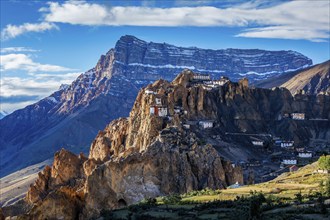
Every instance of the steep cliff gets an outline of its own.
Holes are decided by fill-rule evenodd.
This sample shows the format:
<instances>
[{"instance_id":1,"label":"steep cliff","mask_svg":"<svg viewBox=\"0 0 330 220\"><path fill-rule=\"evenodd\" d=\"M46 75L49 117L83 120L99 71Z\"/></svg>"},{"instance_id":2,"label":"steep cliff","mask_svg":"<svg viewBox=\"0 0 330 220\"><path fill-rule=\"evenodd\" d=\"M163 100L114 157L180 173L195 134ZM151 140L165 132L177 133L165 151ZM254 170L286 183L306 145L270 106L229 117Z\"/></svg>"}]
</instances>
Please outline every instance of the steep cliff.
<instances>
[{"instance_id":1,"label":"steep cliff","mask_svg":"<svg viewBox=\"0 0 330 220\"><path fill-rule=\"evenodd\" d=\"M159 80L141 90L137 97L129 117L115 120L99 133L91 145L88 159L81 155L77 156L64 150L56 154L52 168L46 167L36 182L30 189L26 198L27 203L33 206L27 216L34 218L61 218L68 219L97 217L102 209L114 209L134 203L144 198L176 193L205 188L223 188L234 182L243 182L242 169L238 166L233 166L228 160L234 161L240 158L239 154L224 151L226 143L240 144L240 150L246 150L257 157L260 153L245 145L247 140L227 135L231 132L269 134L293 139L298 143L307 143L312 139L330 140L329 121L301 121L282 119L278 116L293 112L304 112L306 117L330 119L330 97L325 95L313 96L299 95L293 96L287 89L276 89L272 90L255 88L249 88L247 78L235 83L222 79L222 85L196 80L194 72L186 70L170 83L164 80Z\"/></svg>"},{"instance_id":2,"label":"steep cliff","mask_svg":"<svg viewBox=\"0 0 330 220\"><path fill-rule=\"evenodd\" d=\"M292 51L269 51L253 49L249 50L234 49L216 50L178 47L164 43L145 42L132 36L124 36L119 39L114 48L109 50L107 54L101 56L95 67L82 74L70 85L61 88L50 96L34 104L13 113L0 120L0 165L2 170L0 176L4 176L14 171L45 160L53 156L56 151L63 147L77 153L81 151L87 152L89 143L93 140L98 131L103 129L111 121L116 118L128 116L139 89L155 80L161 78L171 81L182 69L189 68L199 72L209 73L217 78L221 75L228 75L235 81L244 76L252 80L260 80L295 69L300 69L313 63L310 59L299 53Z\"/></svg>"}]
</instances>

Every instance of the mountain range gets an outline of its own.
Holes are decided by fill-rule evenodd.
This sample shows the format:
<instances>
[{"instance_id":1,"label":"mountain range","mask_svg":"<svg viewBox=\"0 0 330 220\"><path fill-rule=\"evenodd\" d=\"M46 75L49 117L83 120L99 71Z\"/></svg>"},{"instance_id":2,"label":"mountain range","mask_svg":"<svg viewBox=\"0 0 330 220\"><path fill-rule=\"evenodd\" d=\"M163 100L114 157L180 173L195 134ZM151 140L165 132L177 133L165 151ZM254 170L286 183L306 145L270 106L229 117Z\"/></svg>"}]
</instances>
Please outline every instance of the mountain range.
<instances>
[{"instance_id":1,"label":"mountain range","mask_svg":"<svg viewBox=\"0 0 330 220\"><path fill-rule=\"evenodd\" d=\"M255 86L265 88L269 88L282 87L286 88L293 94L295 94L302 91L307 94L314 95L321 93L325 93L330 94L330 89L329 85L330 81L330 60L307 68L303 70L296 71L279 75L268 79L259 81L255 83Z\"/></svg>"},{"instance_id":2,"label":"mountain range","mask_svg":"<svg viewBox=\"0 0 330 220\"><path fill-rule=\"evenodd\" d=\"M4 209L6 216L26 214L23 219L48 219L52 218L65 219L85 219L98 218L103 210L115 209L136 203L144 199L173 194L184 193L205 188L222 189L236 182L243 184L243 170L238 164L239 160L250 158L264 159L263 154L269 154L265 149L250 145L255 136L271 141L273 137L281 137L287 140L294 140L297 146L310 145L317 148L310 140L330 140L329 126L330 112L330 96L325 95L311 96L300 94L293 96L286 88L268 89L250 87L247 78L235 83L224 78L212 81L200 80L200 74L185 70L171 82L161 79L141 89L137 96L129 116L117 119L108 124L104 130L99 132L91 144L88 158L82 154L76 155L64 149L56 152L52 167L46 166L28 192L24 201ZM283 116L303 111L307 119L325 119L324 121L300 120ZM264 162L263 166L274 166L274 162ZM242 138L231 134L243 134Z\"/></svg>"},{"instance_id":3,"label":"mountain range","mask_svg":"<svg viewBox=\"0 0 330 220\"><path fill-rule=\"evenodd\" d=\"M62 86L58 91L34 104L16 111L0 120L0 157L1 177L12 172L52 157L55 152L62 147L77 153L81 151L86 153L90 143L97 134L101 130L112 120L119 117L127 117L136 97L139 89L160 78L171 81L182 70L188 68L198 72L210 74L212 78L218 78L224 74L234 81L246 76L250 81L261 80L312 65L312 60L295 51L268 51L256 49L232 49L216 50L179 47L164 43L145 42L133 36L126 35L120 38L113 49L109 50L106 55L101 56L95 67L82 74L70 85Z\"/></svg>"},{"instance_id":4,"label":"mountain range","mask_svg":"<svg viewBox=\"0 0 330 220\"><path fill-rule=\"evenodd\" d=\"M5 111L0 111L0 119L4 118L7 114L8 115L9 114Z\"/></svg>"}]
</instances>

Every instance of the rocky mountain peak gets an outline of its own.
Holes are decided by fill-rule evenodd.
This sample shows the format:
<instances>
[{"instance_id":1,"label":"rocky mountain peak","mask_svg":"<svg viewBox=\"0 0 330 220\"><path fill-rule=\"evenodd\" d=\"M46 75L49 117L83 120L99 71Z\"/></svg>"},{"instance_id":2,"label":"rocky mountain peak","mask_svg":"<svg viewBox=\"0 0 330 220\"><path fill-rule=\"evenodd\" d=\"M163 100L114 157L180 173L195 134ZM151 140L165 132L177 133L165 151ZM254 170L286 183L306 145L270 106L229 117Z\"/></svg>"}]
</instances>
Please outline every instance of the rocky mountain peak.
<instances>
[{"instance_id":1,"label":"rocky mountain peak","mask_svg":"<svg viewBox=\"0 0 330 220\"><path fill-rule=\"evenodd\" d=\"M180 47L164 43L146 42L135 37L127 35L120 38L113 49L106 54L102 55L95 66L81 75L67 87L58 91L46 98L36 103L7 116L0 121L0 155L3 155L0 162L3 171L0 175L5 175L17 169L23 168L31 163L37 163L51 157L56 150L63 146L68 147L77 153L82 150L87 151L89 143L93 140L98 131L102 129L112 120L119 117L127 117L140 89L159 79L171 81L176 77L178 73L186 69L205 74L210 74L212 79L218 79L221 75L228 76L231 80L236 81L243 77L248 78L251 82L280 74L295 69L299 69L312 64L310 59L300 54L289 51L242 50L238 49L219 50L203 49L195 47Z\"/></svg>"},{"instance_id":2,"label":"rocky mountain peak","mask_svg":"<svg viewBox=\"0 0 330 220\"><path fill-rule=\"evenodd\" d=\"M89 157L77 156L64 150L56 153L52 168L46 168L28 192L27 202L36 206L28 213L33 218L51 218L55 213L46 212L47 208L59 205L56 212L61 214L70 213L68 219L97 217L102 209L112 209L135 203L146 197L153 197L205 188L224 188L235 182L243 183L242 168L232 164L249 157L261 158L265 152L249 146L250 141L249 137L231 137L228 133L264 134L294 140L298 145L308 143L310 135L318 134L318 138L329 139L326 126L318 123L283 119L279 116L303 111L307 118L323 118L330 119L329 97L324 95L313 97L302 95L293 97L286 88L270 90L249 87L247 79L242 79L238 83L232 82L225 77L213 80L207 75L185 70L171 82L160 79L140 90L128 118L119 118L108 124L104 130L98 133L91 145ZM227 149L228 145L232 146L233 152Z\"/></svg>"}]
</instances>

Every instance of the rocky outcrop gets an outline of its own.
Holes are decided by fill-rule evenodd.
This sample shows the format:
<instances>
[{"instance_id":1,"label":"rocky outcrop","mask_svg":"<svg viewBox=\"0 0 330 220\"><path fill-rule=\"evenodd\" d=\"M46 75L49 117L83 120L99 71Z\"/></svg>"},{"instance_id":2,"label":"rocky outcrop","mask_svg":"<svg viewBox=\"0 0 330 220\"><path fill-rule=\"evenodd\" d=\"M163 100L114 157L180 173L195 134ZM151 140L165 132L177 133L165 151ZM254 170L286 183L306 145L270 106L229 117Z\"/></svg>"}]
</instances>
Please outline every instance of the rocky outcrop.
<instances>
[{"instance_id":1,"label":"rocky outcrop","mask_svg":"<svg viewBox=\"0 0 330 220\"><path fill-rule=\"evenodd\" d=\"M1 177L32 164L38 163L52 157L54 153L62 147L70 149L76 153L83 151L87 152L89 145L97 134L101 130L111 121L116 118L128 116L139 89L160 78L170 81L176 77L177 73L188 67L199 72L209 73L217 78L221 75L230 76L232 80L237 80L243 76L248 77L250 81L262 79L294 69L298 69L313 64L310 59L294 51L269 51L253 49L249 50L232 49L218 50L179 47L163 43L146 42L131 36L123 36L107 54L101 56L95 67L82 74L70 85L61 87L58 91L34 104L10 114L0 121L0 164L2 168Z\"/></svg>"},{"instance_id":2,"label":"rocky outcrop","mask_svg":"<svg viewBox=\"0 0 330 220\"><path fill-rule=\"evenodd\" d=\"M97 216L101 210L105 208L110 209L118 208L123 205L136 203L144 198L153 197L175 193L182 193L198 189L202 189L207 187L215 189L223 188L237 181L242 183L242 171L238 168L232 168L231 164L222 160L216 150L211 145L199 146L196 144L192 146L186 145L182 143L178 146L166 143L156 141L141 153L134 153L120 160L112 160L108 161L98 168L87 178L85 191L86 197L86 207L84 212L86 216Z\"/></svg>"},{"instance_id":3,"label":"rocky outcrop","mask_svg":"<svg viewBox=\"0 0 330 220\"><path fill-rule=\"evenodd\" d=\"M47 197L49 193L58 188L62 186L72 187L74 189L78 191L83 187L85 176L83 169L83 164L87 159L82 153L78 156L63 149L55 154L54 161L52 167L46 166L43 171L38 174L38 178L34 184L30 188L27 194L26 198L28 203L35 204L42 201ZM65 191L62 190L64 194Z\"/></svg>"},{"instance_id":4,"label":"rocky outcrop","mask_svg":"<svg viewBox=\"0 0 330 220\"><path fill-rule=\"evenodd\" d=\"M220 86L214 86L194 79L194 72L186 70L170 83L164 80L159 80L141 90L137 97L129 117L115 120L99 133L91 145L88 159L81 156L76 156L64 150L56 154L54 163L52 168L47 167L36 182L30 189L27 198L28 203L34 204L34 208L29 212L29 216L46 217L51 217L52 213L40 214L53 205L59 205L55 210L59 215L85 219L98 216L102 209L113 209L135 203L146 197L153 197L175 193L182 193L207 187L212 188L224 188L235 182L243 183L242 169L225 160L218 149L225 143L240 142L243 146L246 140L236 137L232 139L225 134L229 132L238 132L255 133L270 133L275 136L281 136L289 139L293 139L298 143L308 142L309 138L317 134L319 138L327 139L329 135L328 127L312 122L279 119L279 115L295 112L304 112L307 117L320 117L330 119L329 96L321 95L313 97L300 94L293 97L288 90L278 88L273 90L250 88L247 79L242 79L237 83L227 82ZM213 128L208 129L199 127L199 121L212 121ZM58 199L68 208L66 209L58 203ZM162 108L168 112L161 116Z\"/></svg>"},{"instance_id":5,"label":"rocky outcrop","mask_svg":"<svg viewBox=\"0 0 330 220\"><path fill-rule=\"evenodd\" d=\"M307 118L319 118L330 119L330 97L325 95L309 96L301 94L294 96L285 88L269 90L249 87L248 79L243 79L236 83L224 80L222 85L196 80L196 73L186 70L171 82L159 80L141 90L138 95L128 118L121 118L113 121L102 131L100 131L91 145L88 159L81 155L77 156L65 150L57 153L52 167L46 167L28 193L26 200L28 204L34 205L27 215L36 218L51 218L56 217L88 219L92 217L97 217L102 209L113 209L135 203L146 197L153 197L176 193L181 193L206 188L224 188L235 182L243 183L243 176L241 168L233 165L229 160L236 161L238 157L231 158L221 150L225 143L238 143L245 147L246 140L238 137L231 138L227 133L266 133L294 140L298 143L308 143L310 138L329 140L328 122L299 121L283 119L279 116L296 112L304 112ZM202 128L199 122L212 122L211 128Z\"/></svg>"}]
</instances>

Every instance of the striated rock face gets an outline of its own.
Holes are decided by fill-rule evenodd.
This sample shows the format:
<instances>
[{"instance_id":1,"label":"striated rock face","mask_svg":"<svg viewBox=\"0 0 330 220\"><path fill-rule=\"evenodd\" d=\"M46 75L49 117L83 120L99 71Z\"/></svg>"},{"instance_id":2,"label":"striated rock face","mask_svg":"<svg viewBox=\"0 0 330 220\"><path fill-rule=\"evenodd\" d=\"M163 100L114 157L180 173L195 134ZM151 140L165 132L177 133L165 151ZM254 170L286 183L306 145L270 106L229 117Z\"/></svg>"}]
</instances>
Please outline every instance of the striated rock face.
<instances>
[{"instance_id":1,"label":"striated rock face","mask_svg":"<svg viewBox=\"0 0 330 220\"><path fill-rule=\"evenodd\" d=\"M254 49L228 49L218 50L202 49L194 47L185 48L179 47L164 43L145 42L133 36L125 35L117 43L115 49L115 66L121 66L120 74L129 75L136 75L133 77L143 79L144 75L140 75L141 72L147 73L152 76L156 80L160 78L171 80L181 71L186 68L190 69L197 72L202 72L209 73L215 76L224 75L228 76L235 81L245 76L252 80L264 79L275 75L309 66L313 63L311 60L301 54L294 51L269 51Z\"/></svg>"},{"instance_id":2,"label":"striated rock face","mask_svg":"<svg viewBox=\"0 0 330 220\"><path fill-rule=\"evenodd\" d=\"M1 177L29 165L38 163L52 157L54 153L62 147L69 149L76 153L88 151L88 147L98 132L114 119L128 116L139 89L157 79L162 78L170 81L176 77L177 73L187 68L200 72L208 73L217 78L221 75L227 75L233 80L237 80L243 76L253 80L263 79L295 69L299 69L312 64L310 59L294 51L267 51L254 49L250 50L231 49L217 50L178 47L164 43L145 42L132 36L124 36L119 39L114 48L109 50L107 54L101 56L95 67L80 75L71 85L63 86L57 91L48 97L34 104L13 113L0 120L0 164L2 168Z\"/></svg>"}]
</instances>

